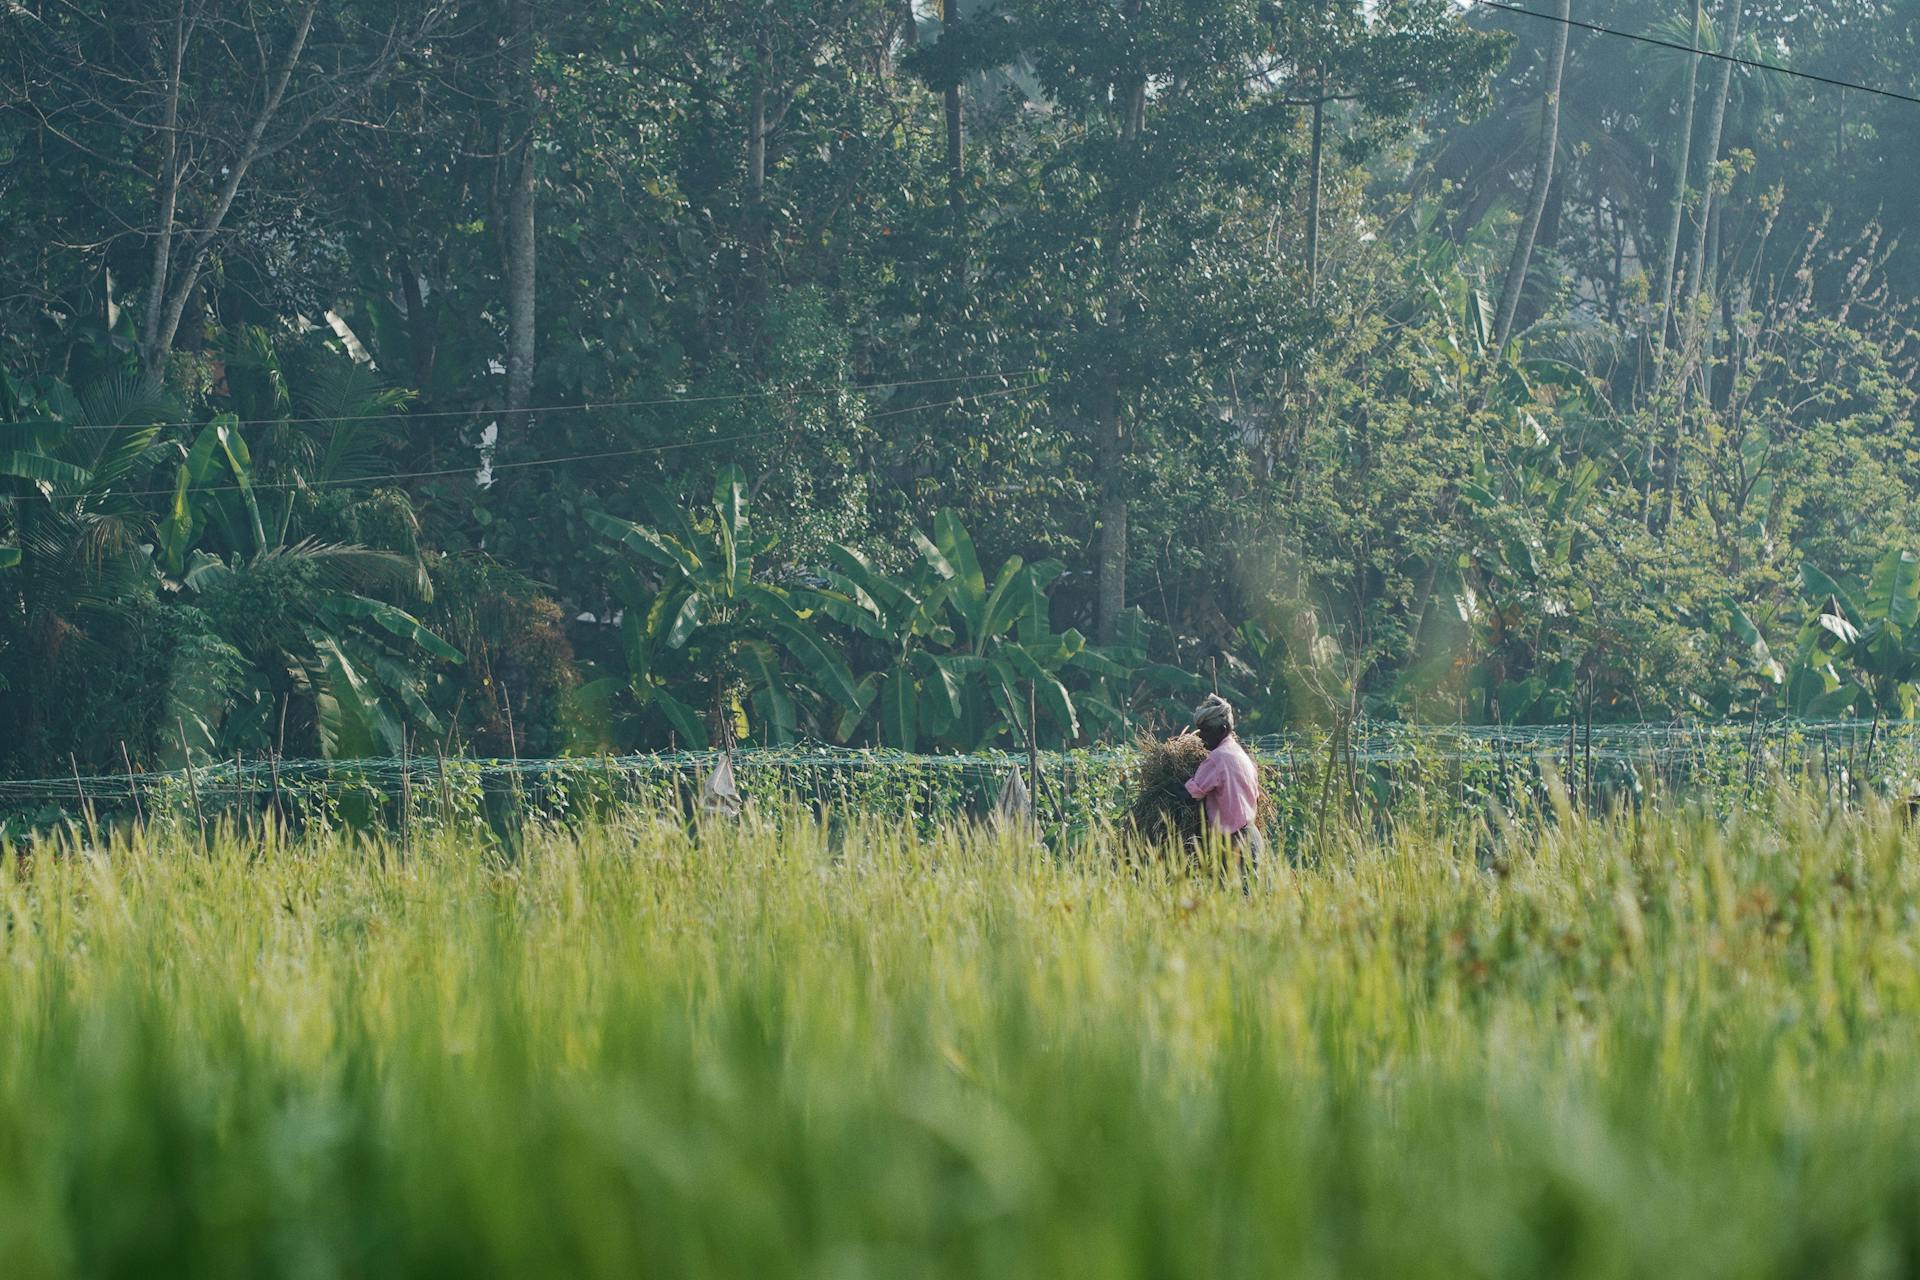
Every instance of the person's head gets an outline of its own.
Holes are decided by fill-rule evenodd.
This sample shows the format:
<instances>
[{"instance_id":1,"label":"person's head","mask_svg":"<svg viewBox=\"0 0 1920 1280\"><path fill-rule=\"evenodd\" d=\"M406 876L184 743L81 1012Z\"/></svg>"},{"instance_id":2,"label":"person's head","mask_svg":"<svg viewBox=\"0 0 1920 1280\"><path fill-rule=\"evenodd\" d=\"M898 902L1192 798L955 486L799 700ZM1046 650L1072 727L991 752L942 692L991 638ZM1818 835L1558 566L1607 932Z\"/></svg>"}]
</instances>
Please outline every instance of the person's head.
<instances>
[{"instance_id":1,"label":"person's head","mask_svg":"<svg viewBox=\"0 0 1920 1280\"><path fill-rule=\"evenodd\" d=\"M1193 728L1209 751L1215 748L1234 732L1234 714L1231 705L1217 694L1209 694L1193 712Z\"/></svg>"}]
</instances>

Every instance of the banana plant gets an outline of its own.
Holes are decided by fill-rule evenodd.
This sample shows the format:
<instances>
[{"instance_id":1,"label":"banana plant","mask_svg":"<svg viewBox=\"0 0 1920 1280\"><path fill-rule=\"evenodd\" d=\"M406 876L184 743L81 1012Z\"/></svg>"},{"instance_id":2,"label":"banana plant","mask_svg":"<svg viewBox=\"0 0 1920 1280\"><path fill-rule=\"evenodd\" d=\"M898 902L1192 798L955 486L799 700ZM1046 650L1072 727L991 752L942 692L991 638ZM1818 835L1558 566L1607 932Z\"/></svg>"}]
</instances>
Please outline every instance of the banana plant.
<instances>
[{"instance_id":1,"label":"banana plant","mask_svg":"<svg viewBox=\"0 0 1920 1280\"><path fill-rule=\"evenodd\" d=\"M1796 713L1815 717L1885 715L1911 720L1920 709L1920 557L1897 548L1887 553L1875 566L1863 590L1850 590L1813 565L1802 565L1800 582L1811 611L1799 634L1794 670L1785 690L1787 705Z\"/></svg>"},{"instance_id":2,"label":"banana plant","mask_svg":"<svg viewBox=\"0 0 1920 1280\"><path fill-rule=\"evenodd\" d=\"M755 576L755 561L774 545L751 530L746 482L738 466L728 466L718 475L710 505L695 519L657 488L640 487L649 522L645 525L593 510L585 515L589 525L629 558L627 577L617 588L625 604L621 622L631 694L641 708L656 710L693 746L705 746L713 734L785 744L796 738L802 702L816 699L841 710L859 702L855 682L842 661L817 636L811 607L787 591ZM709 720L705 726L675 691L703 688ZM799 680L789 673L783 658L799 669Z\"/></svg>"},{"instance_id":3,"label":"banana plant","mask_svg":"<svg viewBox=\"0 0 1920 1280\"><path fill-rule=\"evenodd\" d=\"M1575 664L1564 651L1573 620L1591 608L1591 595L1574 570L1574 553L1585 510L1603 473L1599 463L1586 458L1564 467L1550 441L1538 437L1512 446L1501 456L1477 466L1474 478L1460 484L1461 503L1473 520L1474 536L1458 558L1459 582L1454 604L1486 663L1478 677L1487 706L1496 696L1503 721L1557 721L1570 712L1575 696Z\"/></svg>"},{"instance_id":4,"label":"banana plant","mask_svg":"<svg viewBox=\"0 0 1920 1280\"><path fill-rule=\"evenodd\" d=\"M917 529L910 534L917 556L905 573L888 575L850 547L830 549L826 588L811 593L819 611L853 632L853 648L873 656L836 728L837 739L848 742L870 728L873 740L910 751L927 746L974 750L1004 739L1020 745L1028 739L1030 707L1041 713L1051 739L1069 743L1081 735L1078 711L1061 675L1088 651L1079 631L1052 632L1048 588L1063 570L1056 561L1028 564L1019 557L1009 558L989 584L970 536L952 510L938 512L931 539Z\"/></svg>"},{"instance_id":5,"label":"banana plant","mask_svg":"<svg viewBox=\"0 0 1920 1280\"><path fill-rule=\"evenodd\" d=\"M944 509L936 515L932 540L915 531L912 536L923 560L948 587L946 604L957 625L956 651L947 658L950 669L968 679L955 728L960 740L969 747L981 747L1007 735L1017 744L1041 732L1038 724L1029 725L1029 705L1051 723L1056 738L1063 743L1080 738L1081 727L1075 702L1060 676L1086 649L1085 637L1075 629L1054 633L1048 589L1064 570L1059 561L1024 562L1020 556L1009 557L990 584L983 575L974 542L954 511Z\"/></svg>"},{"instance_id":6,"label":"banana plant","mask_svg":"<svg viewBox=\"0 0 1920 1280\"><path fill-rule=\"evenodd\" d=\"M963 716L966 676L948 653L955 641L955 630L945 619L945 605L954 585L923 558L899 577L886 574L853 548L837 545L829 547L828 588L812 593L821 613L849 628L880 652L880 666L857 680L854 701L839 719L835 737L848 742L871 718L881 742L910 751L918 746L923 735L936 740L946 737Z\"/></svg>"},{"instance_id":7,"label":"banana plant","mask_svg":"<svg viewBox=\"0 0 1920 1280\"><path fill-rule=\"evenodd\" d=\"M1070 666L1086 683L1075 702L1092 736L1125 742L1146 724L1181 725L1196 700L1211 688L1207 680L1178 666L1150 661L1152 623L1137 606L1121 613L1113 642L1105 646L1087 644L1075 657ZM1244 684L1234 682L1251 671L1228 655L1228 677L1221 685L1244 714L1257 703Z\"/></svg>"}]
</instances>

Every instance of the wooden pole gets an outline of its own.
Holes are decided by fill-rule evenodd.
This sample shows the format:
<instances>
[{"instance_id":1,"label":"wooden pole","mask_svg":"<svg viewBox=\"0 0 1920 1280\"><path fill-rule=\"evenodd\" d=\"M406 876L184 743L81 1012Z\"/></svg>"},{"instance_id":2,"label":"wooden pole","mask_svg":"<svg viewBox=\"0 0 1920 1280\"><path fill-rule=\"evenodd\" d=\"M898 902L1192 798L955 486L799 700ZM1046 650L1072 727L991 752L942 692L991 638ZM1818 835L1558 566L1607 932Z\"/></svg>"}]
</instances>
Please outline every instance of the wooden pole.
<instances>
[{"instance_id":1,"label":"wooden pole","mask_svg":"<svg viewBox=\"0 0 1920 1280\"><path fill-rule=\"evenodd\" d=\"M1330 797L1331 780L1338 753L1342 722L1338 720L1331 732L1328 744L1328 752L1320 790L1315 838L1316 851L1323 850L1326 819Z\"/></svg>"},{"instance_id":2,"label":"wooden pole","mask_svg":"<svg viewBox=\"0 0 1920 1280\"><path fill-rule=\"evenodd\" d=\"M135 809L137 826L144 828L145 819L137 782L125 742L121 740L120 745L129 783L130 793Z\"/></svg>"},{"instance_id":3,"label":"wooden pole","mask_svg":"<svg viewBox=\"0 0 1920 1280\"><path fill-rule=\"evenodd\" d=\"M1579 787L1580 781L1576 749L1577 745L1578 703L1576 697L1570 692L1567 750L1567 787L1570 804L1577 802L1580 792Z\"/></svg>"},{"instance_id":4,"label":"wooden pole","mask_svg":"<svg viewBox=\"0 0 1920 1280\"><path fill-rule=\"evenodd\" d=\"M269 763L274 815L277 823L284 832L289 822L282 794L278 766L280 757L277 749L269 757Z\"/></svg>"},{"instance_id":5,"label":"wooden pole","mask_svg":"<svg viewBox=\"0 0 1920 1280\"><path fill-rule=\"evenodd\" d=\"M207 830L197 785L197 777L192 764L190 750L184 728L183 718L177 717L176 722L183 754L183 760L190 788L194 810L202 844L207 841Z\"/></svg>"},{"instance_id":6,"label":"wooden pole","mask_svg":"<svg viewBox=\"0 0 1920 1280\"><path fill-rule=\"evenodd\" d=\"M1027 722L1028 772L1031 788L1030 814L1033 825L1037 830L1039 823L1038 811L1040 780L1038 766L1037 737L1037 695L1035 681L1028 680L1029 714Z\"/></svg>"},{"instance_id":7,"label":"wooden pole","mask_svg":"<svg viewBox=\"0 0 1920 1280\"><path fill-rule=\"evenodd\" d=\"M86 821L90 844L98 845L98 830L96 816L77 767L77 756L71 751L69 756L82 813Z\"/></svg>"},{"instance_id":8,"label":"wooden pole","mask_svg":"<svg viewBox=\"0 0 1920 1280\"><path fill-rule=\"evenodd\" d=\"M1590 673L1587 680L1586 697L1586 718L1584 748L1585 794L1585 807L1588 812L1592 813L1594 784L1593 755L1593 678Z\"/></svg>"},{"instance_id":9,"label":"wooden pole","mask_svg":"<svg viewBox=\"0 0 1920 1280\"><path fill-rule=\"evenodd\" d=\"M403 729L403 741L401 767L402 774L400 823L401 829L403 858L410 857L411 778L410 771L410 739Z\"/></svg>"},{"instance_id":10,"label":"wooden pole","mask_svg":"<svg viewBox=\"0 0 1920 1280\"><path fill-rule=\"evenodd\" d=\"M513 828L518 833L523 817L524 800L522 791L516 733L511 708L510 690L502 683L501 687L502 699L509 735L509 743L512 766L512 793L514 809Z\"/></svg>"}]
</instances>

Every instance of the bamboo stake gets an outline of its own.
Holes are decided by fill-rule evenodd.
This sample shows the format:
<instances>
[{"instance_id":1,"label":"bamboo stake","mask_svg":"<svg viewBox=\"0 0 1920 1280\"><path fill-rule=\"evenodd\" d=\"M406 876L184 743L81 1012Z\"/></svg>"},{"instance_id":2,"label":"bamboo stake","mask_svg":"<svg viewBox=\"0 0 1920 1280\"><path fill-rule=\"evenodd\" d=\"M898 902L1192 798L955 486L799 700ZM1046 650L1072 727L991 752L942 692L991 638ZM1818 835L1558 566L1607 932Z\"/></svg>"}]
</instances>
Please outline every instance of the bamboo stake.
<instances>
[{"instance_id":1,"label":"bamboo stake","mask_svg":"<svg viewBox=\"0 0 1920 1280\"><path fill-rule=\"evenodd\" d=\"M411 792L410 749L411 744L407 733L403 730L401 770L402 774L400 824L401 828L403 859L410 859L411 848L410 839Z\"/></svg>"},{"instance_id":2,"label":"bamboo stake","mask_svg":"<svg viewBox=\"0 0 1920 1280\"><path fill-rule=\"evenodd\" d=\"M513 827L517 837L523 820L524 799L521 782L516 733L512 714L510 691L503 682L500 687L509 736L509 744L512 763L512 791L514 808Z\"/></svg>"},{"instance_id":3,"label":"bamboo stake","mask_svg":"<svg viewBox=\"0 0 1920 1280\"><path fill-rule=\"evenodd\" d=\"M145 819L137 782L125 742L121 740L120 745L129 783L130 793L135 809L137 827L145 828Z\"/></svg>"},{"instance_id":4,"label":"bamboo stake","mask_svg":"<svg viewBox=\"0 0 1920 1280\"><path fill-rule=\"evenodd\" d=\"M1338 753L1342 721L1337 721L1330 735L1326 763L1324 768L1320 790L1315 840L1316 850L1323 850L1326 819L1329 805L1331 782L1335 763Z\"/></svg>"},{"instance_id":5,"label":"bamboo stake","mask_svg":"<svg viewBox=\"0 0 1920 1280\"><path fill-rule=\"evenodd\" d=\"M269 762L274 814L277 823L284 832L288 824L288 817L282 794L278 767L280 756L277 749L269 757Z\"/></svg>"},{"instance_id":6,"label":"bamboo stake","mask_svg":"<svg viewBox=\"0 0 1920 1280\"><path fill-rule=\"evenodd\" d=\"M1580 782L1577 753L1578 704L1570 692L1567 749L1567 783L1569 803L1577 802L1580 792Z\"/></svg>"},{"instance_id":7,"label":"bamboo stake","mask_svg":"<svg viewBox=\"0 0 1920 1280\"><path fill-rule=\"evenodd\" d=\"M86 820L90 845L98 845L98 830L96 816L91 802L87 794L78 769L76 755L70 751L69 756L82 813Z\"/></svg>"},{"instance_id":8,"label":"bamboo stake","mask_svg":"<svg viewBox=\"0 0 1920 1280\"><path fill-rule=\"evenodd\" d=\"M1040 776L1038 766L1037 737L1037 697L1035 681L1028 680L1029 699L1027 728L1028 776L1032 781L1032 792L1030 808L1030 821L1037 832L1039 824Z\"/></svg>"},{"instance_id":9,"label":"bamboo stake","mask_svg":"<svg viewBox=\"0 0 1920 1280\"><path fill-rule=\"evenodd\" d=\"M183 754L183 759L189 783L196 820L202 844L207 841L207 830L197 784L197 777L192 764L190 750L184 728L184 719L176 716L176 723Z\"/></svg>"},{"instance_id":10,"label":"bamboo stake","mask_svg":"<svg viewBox=\"0 0 1920 1280\"><path fill-rule=\"evenodd\" d=\"M1590 815L1593 808L1594 777L1593 762L1593 678L1590 673L1587 678L1586 699L1586 720L1584 745L1585 793L1585 808Z\"/></svg>"}]
</instances>

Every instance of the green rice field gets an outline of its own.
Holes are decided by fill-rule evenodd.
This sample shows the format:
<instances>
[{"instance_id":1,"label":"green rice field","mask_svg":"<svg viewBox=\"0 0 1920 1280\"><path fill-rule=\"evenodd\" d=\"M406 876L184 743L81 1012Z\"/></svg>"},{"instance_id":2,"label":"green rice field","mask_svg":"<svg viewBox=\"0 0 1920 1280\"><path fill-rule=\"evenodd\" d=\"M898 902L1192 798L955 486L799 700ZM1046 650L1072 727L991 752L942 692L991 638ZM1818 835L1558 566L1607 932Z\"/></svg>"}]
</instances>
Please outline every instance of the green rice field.
<instances>
[{"instance_id":1,"label":"green rice field","mask_svg":"<svg viewBox=\"0 0 1920 1280\"><path fill-rule=\"evenodd\" d=\"M1391 836L1343 834L1243 885L1130 866L1100 837L1066 853L956 825L930 837L898 826L768 812L698 832L637 813L524 836L511 859L444 832L384 843L348 835L132 835L21 846L0 861L0 1274L7 1276L458 1276L1025 1277L1896 1276L1920 1267L1920 869L1903 812L1841 810L1786 794L1745 817L1572 815L1507 829L1440 819L1400 822Z\"/></svg>"}]
</instances>

